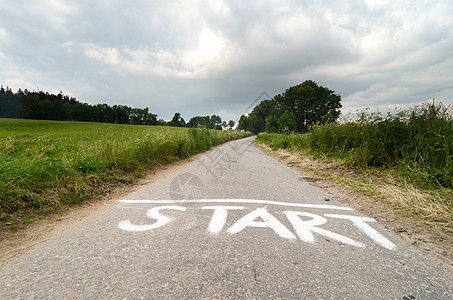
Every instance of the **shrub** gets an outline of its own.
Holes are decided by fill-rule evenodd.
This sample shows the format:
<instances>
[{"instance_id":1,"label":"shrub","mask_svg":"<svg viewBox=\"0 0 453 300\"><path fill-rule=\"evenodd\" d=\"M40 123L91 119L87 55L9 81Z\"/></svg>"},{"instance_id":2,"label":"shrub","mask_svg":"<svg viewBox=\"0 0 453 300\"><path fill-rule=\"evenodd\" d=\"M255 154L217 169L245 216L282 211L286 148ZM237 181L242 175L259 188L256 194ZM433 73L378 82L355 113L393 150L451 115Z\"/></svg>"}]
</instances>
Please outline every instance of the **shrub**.
<instances>
[{"instance_id":1,"label":"shrub","mask_svg":"<svg viewBox=\"0 0 453 300\"><path fill-rule=\"evenodd\" d=\"M414 181L417 185L427 187L432 186L453 187L453 124L451 108L433 100L433 102L394 114L388 114L384 117L378 113L373 113L368 110L362 111L355 120L343 123L331 123L320 126L313 126L307 134L288 136L272 134L260 134L257 140L270 146L274 149L281 148L292 148L305 151L317 156L324 156L341 159L352 166L363 167L373 167L397 169L406 177Z\"/></svg>"}]
</instances>

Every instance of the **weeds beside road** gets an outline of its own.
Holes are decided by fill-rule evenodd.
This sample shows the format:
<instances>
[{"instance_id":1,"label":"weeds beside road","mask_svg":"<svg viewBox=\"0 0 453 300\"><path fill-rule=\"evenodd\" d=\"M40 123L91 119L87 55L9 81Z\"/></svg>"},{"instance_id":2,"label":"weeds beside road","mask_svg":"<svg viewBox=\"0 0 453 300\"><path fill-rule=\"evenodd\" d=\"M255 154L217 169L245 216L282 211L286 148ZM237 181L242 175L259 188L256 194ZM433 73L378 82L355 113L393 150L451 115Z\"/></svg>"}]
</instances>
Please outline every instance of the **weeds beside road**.
<instances>
[{"instance_id":1,"label":"weeds beside road","mask_svg":"<svg viewBox=\"0 0 453 300\"><path fill-rule=\"evenodd\" d=\"M251 135L250 133L234 131L219 131L203 129L94 123L4 119L0 119L0 218L12 225L18 215L46 212L62 205L68 205L81 202L87 198L101 194L116 183L131 183L157 165L167 164L206 150L217 144Z\"/></svg>"},{"instance_id":2,"label":"weeds beside road","mask_svg":"<svg viewBox=\"0 0 453 300\"><path fill-rule=\"evenodd\" d=\"M367 111L362 112L356 119L341 123L332 123L321 126L315 126L307 134L299 135L284 135L262 134L258 137L259 141L267 144L272 148L293 148L316 157L324 157L343 160L348 166L363 168L377 168L389 170L393 170L395 174L401 175L417 187L428 189L441 187L446 188L453 188L453 112L450 107L445 107L439 102L433 102L410 110L388 115L384 117L380 114Z\"/></svg>"},{"instance_id":3,"label":"weeds beside road","mask_svg":"<svg viewBox=\"0 0 453 300\"><path fill-rule=\"evenodd\" d=\"M364 112L356 119L346 122L313 127L307 134L280 135L260 133L255 141L267 146L271 151L280 152L280 157L291 157L291 164L300 165L302 170L318 178L334 182L352 190L370 199L365 205L365 210L372 216L375 209L391 211L395 218L399 218L406 228L395 230L426 231L433 235L435 239L443 244L442 249L450 248L445 255L449 255L453 261L452 241L453 233L453 123L451 109L433 101L423 106L384 117L376 113ZM445 239L449 240L446 248Z\"/></svg>"}]
</instances>

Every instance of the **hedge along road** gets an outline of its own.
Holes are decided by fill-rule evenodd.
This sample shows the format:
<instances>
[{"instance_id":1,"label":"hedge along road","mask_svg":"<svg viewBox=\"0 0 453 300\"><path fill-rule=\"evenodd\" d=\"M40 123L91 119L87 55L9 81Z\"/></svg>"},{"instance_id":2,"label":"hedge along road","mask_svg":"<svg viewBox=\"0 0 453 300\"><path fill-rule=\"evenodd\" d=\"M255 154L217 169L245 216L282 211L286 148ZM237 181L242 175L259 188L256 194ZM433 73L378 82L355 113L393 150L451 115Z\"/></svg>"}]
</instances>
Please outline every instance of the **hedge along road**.
<instances>
[{"instance_id":1,"label":"hedge along road","mask_svg":"<svg viewBox=\"0 0 453 300\"><path fill-rule=\"evenodd\" d=\"M197 160L162 178L135 191L95 214L82 220L72 227L21 256L8 261L0 270L0 299L98 299L215 298L354 299L450 299L453 294L452 276L433 265L414 248L374 220L336 201L334 195L329 195L299 179L302 175L276 161L251 144L253 137L224 144L206 153Z\"/></svg>"}]
</instances>

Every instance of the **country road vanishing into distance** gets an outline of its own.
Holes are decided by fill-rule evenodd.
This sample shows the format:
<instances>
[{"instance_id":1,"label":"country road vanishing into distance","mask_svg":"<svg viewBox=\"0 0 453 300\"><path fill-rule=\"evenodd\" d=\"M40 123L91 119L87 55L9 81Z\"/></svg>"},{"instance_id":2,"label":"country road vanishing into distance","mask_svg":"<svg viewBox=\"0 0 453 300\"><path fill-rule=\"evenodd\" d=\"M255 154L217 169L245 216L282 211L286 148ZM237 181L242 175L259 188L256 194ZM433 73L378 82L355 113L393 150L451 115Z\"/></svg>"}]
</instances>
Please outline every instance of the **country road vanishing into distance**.
<instances>
[{"instance_id":1,"label":"country road vanishing into distance","mask_svg":"<svg viewBox=\"0 0 453 300\"><path fill-rule=\"evenodd\" d=\"M341 199L299 179L304 176L272 158L253 145L251 137L221 145L202 155L197 159L118 199L25 253L11 259L2 265L0 271L0 299L256 299L453 299L453 279L451 275L428 260L414 247L373 219L342 204Z\"/></svg>"}]
</instances>

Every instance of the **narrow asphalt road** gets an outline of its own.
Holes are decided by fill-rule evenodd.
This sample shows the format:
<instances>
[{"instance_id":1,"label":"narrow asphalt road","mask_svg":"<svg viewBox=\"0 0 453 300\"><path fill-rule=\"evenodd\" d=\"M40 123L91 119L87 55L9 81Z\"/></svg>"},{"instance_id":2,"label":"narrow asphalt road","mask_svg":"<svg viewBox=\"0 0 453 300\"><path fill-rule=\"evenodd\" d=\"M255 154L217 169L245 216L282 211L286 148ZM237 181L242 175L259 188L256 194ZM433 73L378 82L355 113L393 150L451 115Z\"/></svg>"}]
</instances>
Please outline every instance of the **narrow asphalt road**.
<instances>
[{"instance_id":1,"label":"narrow asphalt road","mask_svg":"<svg viewBox=\"0 0 453 300\"><path fill-rule=\"evenodd\" d=\"M174 172L128 195L97 213L80 221L70 228L22 255L7 262L0 268L0 299L210 299L453 299L453 280L451 276L435 266L410 245L372 219L336 201L335 197L299 179L302 175L276 161L251 144L252 137L220 146Z\"/></svg>"}]
</instances>

